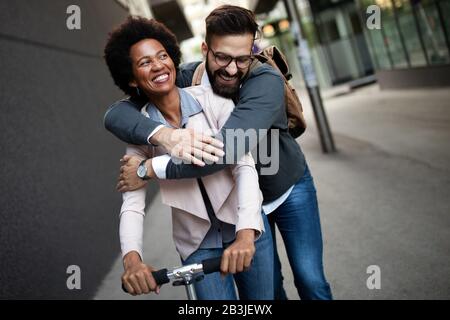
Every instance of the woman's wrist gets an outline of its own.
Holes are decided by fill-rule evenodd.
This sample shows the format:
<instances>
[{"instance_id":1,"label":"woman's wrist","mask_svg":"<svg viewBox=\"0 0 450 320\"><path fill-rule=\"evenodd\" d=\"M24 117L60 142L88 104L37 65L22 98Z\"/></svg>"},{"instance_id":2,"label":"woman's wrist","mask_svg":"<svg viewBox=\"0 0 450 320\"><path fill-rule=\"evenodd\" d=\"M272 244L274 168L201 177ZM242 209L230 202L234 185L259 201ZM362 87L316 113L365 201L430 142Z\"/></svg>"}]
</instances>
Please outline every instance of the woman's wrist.
<instances>
[{"instance_id":1,"label":"woman's wrist","mask_svg":"<svg viewBox=\"0 0 450 320\"><path fill-rule=\"evenodd\" d=\"M138 252L136 251L131 251L124 256L123 259L124 268L126 269L131 266L140 263L142 263L142 260Z\"/></svg>"},{"instance_id":2,"label":"woman's wrist","mask_svg":"<svg viewBox=\"0 0 450 320\"><path fill-rule=\"evenodd\" d=\"M252 229L242 229L237 232L236 237L237 241L238 239L241 240L254 241L256 236L256 230Z\"/></svg>"}]
</instances>

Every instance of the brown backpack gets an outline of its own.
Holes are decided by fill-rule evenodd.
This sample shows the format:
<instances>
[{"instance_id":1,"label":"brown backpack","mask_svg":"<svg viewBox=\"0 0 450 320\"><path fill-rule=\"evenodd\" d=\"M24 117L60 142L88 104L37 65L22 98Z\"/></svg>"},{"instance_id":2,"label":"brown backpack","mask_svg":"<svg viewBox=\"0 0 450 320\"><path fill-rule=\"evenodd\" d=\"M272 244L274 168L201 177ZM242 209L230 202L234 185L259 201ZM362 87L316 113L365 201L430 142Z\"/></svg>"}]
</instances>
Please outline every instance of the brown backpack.
<instances>
[{"instance_id":1,"label":"brown backpack","mask_svg":"<svg viewBox=\"0 0 450 320\"><path fill-rule=\"evenodd\" d=\"M303 109L300 101L295 89L290 85L289 81L292 77L285 57L278 48L274 46L270 46L254 56L257 58L250 67L250 71L258 67L263 63L267 63L277 70L283 75L285 96L285 103L289 132L295 138L299 137L306 129L306 123L303 116ZM193 76L192 83L193 86L201 84L201 79L205 71L205 64L201 63L196 69Z\"/></svg>"}]
</instances>

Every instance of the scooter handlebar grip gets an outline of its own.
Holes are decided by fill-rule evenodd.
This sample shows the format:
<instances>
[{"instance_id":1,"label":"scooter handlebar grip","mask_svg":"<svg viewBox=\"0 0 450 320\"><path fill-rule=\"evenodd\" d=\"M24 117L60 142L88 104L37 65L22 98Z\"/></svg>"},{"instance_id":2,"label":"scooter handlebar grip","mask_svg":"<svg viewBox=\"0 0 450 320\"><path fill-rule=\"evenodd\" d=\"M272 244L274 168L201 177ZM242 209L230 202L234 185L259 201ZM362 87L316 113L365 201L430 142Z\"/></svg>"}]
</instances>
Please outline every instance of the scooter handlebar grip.
<instances>
[{"instance_id":1,"label":"scooter handlebar grip","mask_svg":"<svg viewBox=\"0 0 450 320\"><path fill-rule=\"evenodd\" d=\"M170 280L167 275L168 270L166 269L167 268L152 272L152 276L153 276L157 285L159 285L159 286L167 283L171 281Z\"/></svg>"},{"instance_id":2,"label":"scooter handlebar grip","mask_svg":"<svg viewBox=\"0 0 450 320\"><path fill-rule=\"evenodd\" d=\"M203 270L204 274L207 274L216 272L220 271L221 259L223 257L215 257L217 258L212 258L203 260L202 262Z\"/></svg>"},{"instance_id":3,"label":"scooter handlebar grip","mask_svg":"<svg viewBox=\"0 0 450 320\"><path fill-rule=\"evenodd\" d=\"M170 280L167 275L167 269L163 269L153 272L152 273L153 278L154 278L157 285L159 285L159 286L164 284L170 282ZM128 292L125 287L123 283L122 285L122 289L125 293L129 293Z\"/></svg>"}]
</instances>

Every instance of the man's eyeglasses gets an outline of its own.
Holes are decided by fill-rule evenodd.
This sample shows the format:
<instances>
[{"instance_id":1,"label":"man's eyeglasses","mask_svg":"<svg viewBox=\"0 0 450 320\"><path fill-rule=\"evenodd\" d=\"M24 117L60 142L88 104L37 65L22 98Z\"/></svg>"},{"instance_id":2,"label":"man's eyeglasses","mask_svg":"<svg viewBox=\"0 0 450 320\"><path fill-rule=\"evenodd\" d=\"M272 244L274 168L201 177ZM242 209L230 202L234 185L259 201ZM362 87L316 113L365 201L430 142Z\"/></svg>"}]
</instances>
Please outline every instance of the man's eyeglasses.
<instances>
[{"instance_id":1,"label":"man's eyeglasses","mask_svg":"<svg viewBox=\"0 0 450 320\"><path fill-rule=\"evenodd\" d=\"M215 59L215 62L221 67L226 67L234 60L235 60L237 67L241 69L247 68L253 62L254 58L254 57L250 55L246 55L235 57L221 53L217 53L212 50L213 49L208 49L208 51L211 51Z\"/></svg>"}]
</instances>

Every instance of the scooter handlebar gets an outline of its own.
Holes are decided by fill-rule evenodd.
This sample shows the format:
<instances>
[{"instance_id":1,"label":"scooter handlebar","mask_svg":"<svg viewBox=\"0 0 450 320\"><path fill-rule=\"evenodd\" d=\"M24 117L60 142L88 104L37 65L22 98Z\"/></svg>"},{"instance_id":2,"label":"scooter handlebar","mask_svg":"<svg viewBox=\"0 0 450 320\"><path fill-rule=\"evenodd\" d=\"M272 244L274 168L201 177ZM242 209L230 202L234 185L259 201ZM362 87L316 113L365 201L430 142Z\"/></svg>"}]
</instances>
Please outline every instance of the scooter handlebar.
<instances>
[{"instance_id":1,"label":"scooter handlebar","mask_svg":"<svg viewBox=\"0 0 450 320\"><path fill-rule=\"evenodd\" d=\"M221 259L221 257L215 257L217 258L213 258L207 259L202 261L203 269L204 274L208 274L220 271Z\"/></svg>"},{"instance_id":2,"label":"scooter handlebar","mask_svg":"<svg viewBox=\"0 0 450 320\"><path fill-rule=\"evenodd\" d=\"M215 257L217 258L212 258L203 260L202 263L202 269L204 274L208 274L220 271L221 259L221 257ZM162 285L170 282L170 280L168 276L168 271L167 268L152 272L152 275L155 280L156 284L160 286ZM122 290L127 293L128 292L123 284L122 285Z\"/></svg>"}]
</instances>

